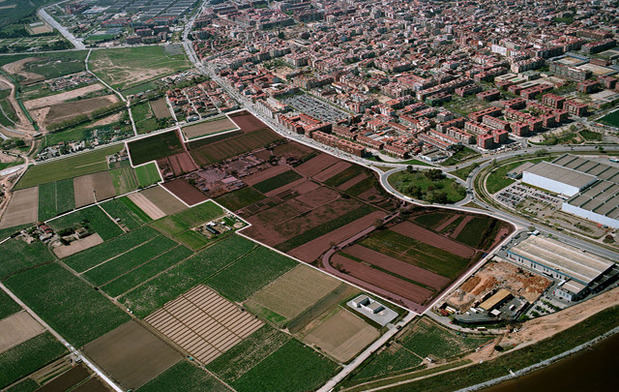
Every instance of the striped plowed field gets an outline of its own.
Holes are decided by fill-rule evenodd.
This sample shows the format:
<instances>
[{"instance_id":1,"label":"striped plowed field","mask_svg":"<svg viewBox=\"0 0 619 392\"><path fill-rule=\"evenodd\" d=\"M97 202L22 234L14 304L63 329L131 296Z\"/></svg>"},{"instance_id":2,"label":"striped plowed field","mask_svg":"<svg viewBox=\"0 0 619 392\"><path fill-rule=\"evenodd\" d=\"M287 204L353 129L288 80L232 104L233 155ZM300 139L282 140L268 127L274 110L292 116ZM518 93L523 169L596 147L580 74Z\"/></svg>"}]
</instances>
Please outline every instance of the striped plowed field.
<instances>
[{"instance_id":1,"label":"striped plowed field","mask_svg":"<svg viewBox=\"0 0 619 392\"><path fill-rule=\"evenodd\" d=\"M169 302L149 316L145 320L157 330L186 351L203 364L207 364L232 347L261 327L263 323L252 315L243 311L238 307L204 285L199 285L176 299Z\"/></svg>"}]
</instances>

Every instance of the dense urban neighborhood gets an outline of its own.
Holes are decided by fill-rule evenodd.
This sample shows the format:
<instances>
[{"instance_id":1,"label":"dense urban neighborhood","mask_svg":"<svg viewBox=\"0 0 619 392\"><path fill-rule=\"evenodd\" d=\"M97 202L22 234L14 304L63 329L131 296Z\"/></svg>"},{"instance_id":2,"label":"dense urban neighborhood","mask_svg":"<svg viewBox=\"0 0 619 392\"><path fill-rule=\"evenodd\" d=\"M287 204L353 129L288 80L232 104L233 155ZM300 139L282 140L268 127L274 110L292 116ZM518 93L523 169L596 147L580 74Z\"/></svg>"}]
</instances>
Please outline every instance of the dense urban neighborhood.
<instances>
[{"instance_id":1,"label":"dense urban neighborhood","mask_svg":"<svg viewBox=\"0 0 619 392\"><path fill-rule=\"evenodd\" d=\"M616 1L500 0L380 0L0 0L0 391L150 392L171 391L305 392L358 391L588 390L594 378L597 390L614 390L613 364L619 337L619 6Z\"/></svg>"}]
</instances>

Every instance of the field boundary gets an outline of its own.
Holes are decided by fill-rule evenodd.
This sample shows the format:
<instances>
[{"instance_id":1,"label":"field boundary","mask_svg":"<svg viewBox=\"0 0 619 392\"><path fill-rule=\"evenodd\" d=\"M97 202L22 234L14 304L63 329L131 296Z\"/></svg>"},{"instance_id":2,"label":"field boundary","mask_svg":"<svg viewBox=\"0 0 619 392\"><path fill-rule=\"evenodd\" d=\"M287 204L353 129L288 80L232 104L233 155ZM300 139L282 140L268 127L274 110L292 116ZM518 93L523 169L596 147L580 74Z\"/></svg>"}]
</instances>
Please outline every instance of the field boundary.
<instances>
[{"instance_id":1,"label":"field boundary","mask_svg":"<svg viewBox=\"0 0 619 392\"><path fill-rule=\"evenodd\" d=\"M189 123L185 123L185 126L188 127L201 124L219 120L220 119L226 118L233 123L237 127L233 129L216 132L202 136L191 138L186 137L186 136L182 130L182 126L179 125L180 132L184 143L196 142L201 140L210 138L216 136L220 136L224 134L240 131L241 129L238 124L227 115L229 114L224 112L218 114L214 116L208 117L202 120L196 121ZM229 113L234 113L233 111ZM223 116L220 115L223 114Z\"/></svg>"}]
</instances>

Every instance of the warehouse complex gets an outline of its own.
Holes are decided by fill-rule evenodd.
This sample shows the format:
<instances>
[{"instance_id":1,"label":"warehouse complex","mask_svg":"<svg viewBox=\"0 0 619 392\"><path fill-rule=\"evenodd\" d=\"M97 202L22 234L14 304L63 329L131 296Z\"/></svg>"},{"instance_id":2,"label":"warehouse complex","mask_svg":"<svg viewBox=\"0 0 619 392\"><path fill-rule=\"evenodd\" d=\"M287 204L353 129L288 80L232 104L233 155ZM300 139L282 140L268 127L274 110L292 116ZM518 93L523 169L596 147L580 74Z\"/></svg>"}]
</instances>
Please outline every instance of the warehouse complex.
<instances>
[{"instance_id":1,"label":"warehouse complex","mask_svg":"<svg viewBox=\"0 0 619 392\"><path fill-rule=\"evenodd\" d=\"M581 299L589 293L594 291L611 277L614 263L611 261L589 253L585 253L581 250L552 239L535 236L531 236L510 249L507 253L510 259L531 269L561 281L554 293L558 297L570 301Z\"/></svg>"},{"instance_id":2,"label":"warehouse complex","mask_svg":"<svg viewBox=\"0 0 619 392\"><path fill-rule=\"evenodd\" d=\"M593 160L575 156L566 153L551 162L541 162L524 170L522 174L522 181L527 184L569 197L562 205L561 210L612 228L619 228L619 168Z\"/></svg>"}]
</instances>

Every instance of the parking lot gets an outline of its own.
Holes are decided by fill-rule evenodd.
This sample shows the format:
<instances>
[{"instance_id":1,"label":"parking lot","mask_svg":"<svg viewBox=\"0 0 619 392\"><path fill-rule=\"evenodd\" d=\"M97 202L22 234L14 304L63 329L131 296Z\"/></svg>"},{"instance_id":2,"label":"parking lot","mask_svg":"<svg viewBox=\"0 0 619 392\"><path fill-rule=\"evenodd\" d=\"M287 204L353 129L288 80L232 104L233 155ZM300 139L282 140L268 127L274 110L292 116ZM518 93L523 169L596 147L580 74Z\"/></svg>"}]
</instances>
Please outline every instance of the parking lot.
<instances>
[{"instance_id":1,"label":"parking lot","mask_svg":"<svg viewBox=\"0 0 619 392\"><path fill-rule=\"evenodd\" d=\"M349 117L349 114L315 98L307 94L301 94L282 98L281 101L291 106L297 110L309 115L319 120L327 122L335 122Z\"/></svg>"},{"instance_id":2,"label":"parking lot","mask_svg":"<svg viewBox=\"0 0 619 392\"><path fill-rule=\"evenodd\" d=\"M560 207L563 200L560 198L530 187L524 185L520 183L514 183L497 194L496 199L503 204L511 208L515 209L526 199L531 199L540 203L556 207ZM531 213L535 213L535 211L530 211Z\"/></svg>"}]
</instances>

